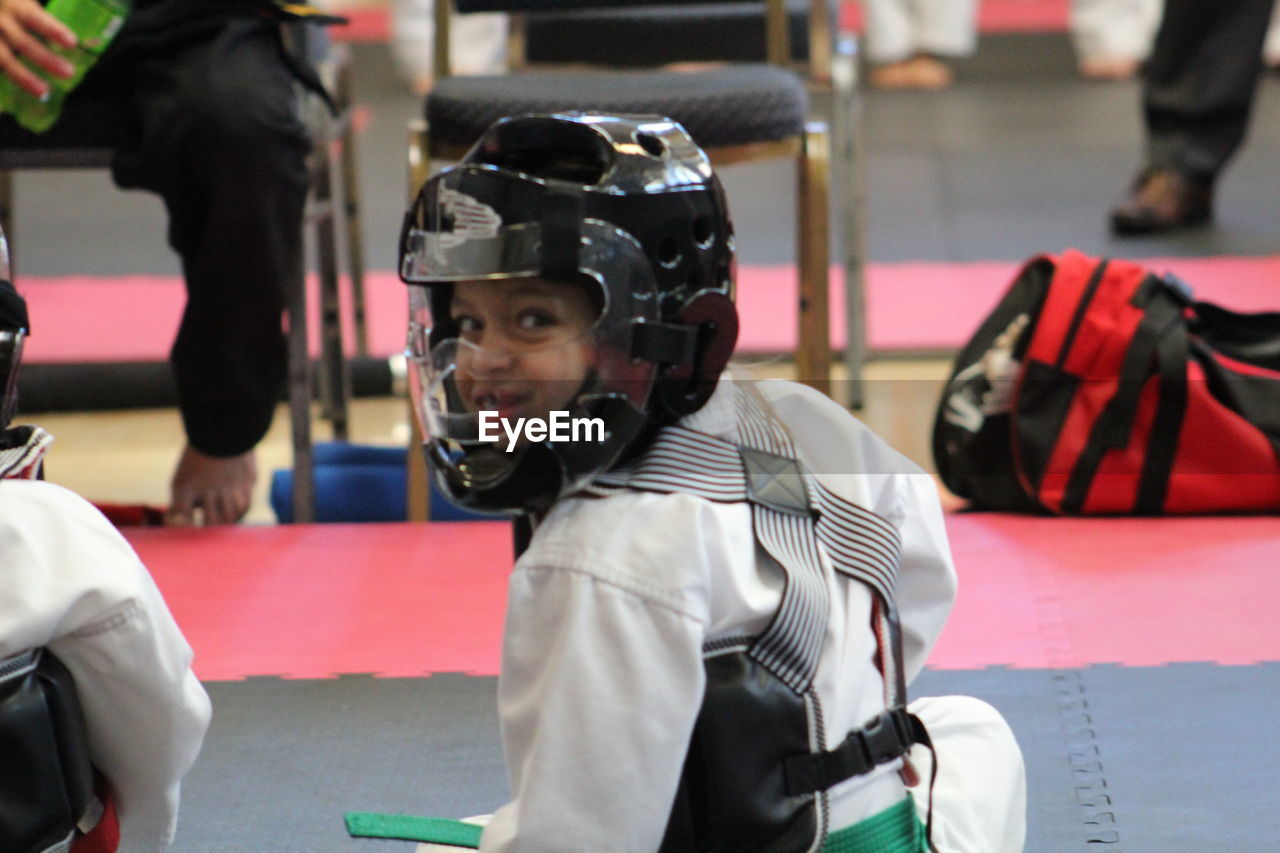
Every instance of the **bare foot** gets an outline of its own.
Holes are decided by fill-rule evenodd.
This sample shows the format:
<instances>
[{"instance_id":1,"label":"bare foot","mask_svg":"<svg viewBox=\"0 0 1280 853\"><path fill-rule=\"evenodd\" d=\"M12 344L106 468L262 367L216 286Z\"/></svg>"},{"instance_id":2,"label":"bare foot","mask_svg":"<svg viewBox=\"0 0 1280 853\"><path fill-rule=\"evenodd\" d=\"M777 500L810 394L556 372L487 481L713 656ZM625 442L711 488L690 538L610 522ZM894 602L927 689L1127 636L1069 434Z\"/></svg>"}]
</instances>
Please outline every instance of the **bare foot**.
<instances>
[{"instance_id":1,"label":"bare foot","mask_svg":"<svg viewBox=\"0 0 1280 853\"><path fill-rule=\"evenodd\" d=\"M870 83L876 88L888 90L938 90L948 88L954 81L954 74L946 64L928 55L918 55L908 59L876 66L870 70Z\"/></svg>"},{"instance_id":2,"label":"bare foot","mask_svg":"<svg viewBox=\"0 0 1280 853\"><path fill-rule=\"evenodd\" d=\"M212 525L233 524L240 520L248 510L257 474L255 456L252 450L238 456L226 457L215 457L204 454L187 445L180 458L171 483L171 504L166 523L173 525Z\"/></svg>"},{"instance_id":3,"label":"bare foot","mask_svg":"<svg viewBox=\"0 0 1280 853\"><path fill-rule=\"evenodd\" d=\"M711 70L716 68L723 67L726 63L717 61L683 61L666 64L663 69L667 71L678 72L699 72Z\"/></svg>"},{"instance_id":4,"label":"bare foot","mask_svg":"<svg viewBox=\"0 0 1280 853\"><path fill-rule=\"evenodd\" d=\"M424 96L430 92L433 84L433 76L429 73L415 74L409 82L409 88L414 95L420 96Z\"/></svg>"},{"instance_id":5,"label":"bare foot","mask_svg":"<svg viewBox=\"0 0 1280 853\"><path fill-rule=\"evenodd\" d=\"M1141 65L1140 61L1135 59L1122 57L1101 57L1092 59L1082 59L1079 63L1079 71L1085 78L1102 81L1121 81L1133 78L1139 70Z\"/></svg>"}]
</instances>

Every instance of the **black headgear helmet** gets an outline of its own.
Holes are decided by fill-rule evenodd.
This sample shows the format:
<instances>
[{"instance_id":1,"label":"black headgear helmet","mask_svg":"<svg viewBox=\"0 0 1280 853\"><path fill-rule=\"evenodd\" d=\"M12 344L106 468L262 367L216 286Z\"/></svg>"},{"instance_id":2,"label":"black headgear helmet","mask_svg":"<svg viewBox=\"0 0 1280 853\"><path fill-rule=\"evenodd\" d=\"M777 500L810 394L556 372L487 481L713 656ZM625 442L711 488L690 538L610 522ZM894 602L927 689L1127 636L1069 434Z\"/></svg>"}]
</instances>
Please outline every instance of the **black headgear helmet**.
<instances>
[{"instance_id":1,"label":"black headgear helmet","mask_svg":"<svg viewBox=\"0 0 1280 853\"><path fill-rule=\"evenodd\" d=\"M722 188L705 155L677 123L661 117L558 114L513 117L497 122L460 162L426 182L407 214L400 242L401 276L411 287L410 355L437 378L434 430L429 373L421 372L422 414L429 450L447 493L463 505L517 511L538 509L613 464L652 427L699 409L709 398L737 340L737 312L732 300L735 273L733 235ZM448 401L447 358L437 354L461 333L449 310L454 282L522 277L593 286L603 307L593 332L600 351L608 352L573 398L572 411L604 419L607 440L590 444L529 444L496 465L439 432L459 403Z\"/></svg>"}]
</instances>

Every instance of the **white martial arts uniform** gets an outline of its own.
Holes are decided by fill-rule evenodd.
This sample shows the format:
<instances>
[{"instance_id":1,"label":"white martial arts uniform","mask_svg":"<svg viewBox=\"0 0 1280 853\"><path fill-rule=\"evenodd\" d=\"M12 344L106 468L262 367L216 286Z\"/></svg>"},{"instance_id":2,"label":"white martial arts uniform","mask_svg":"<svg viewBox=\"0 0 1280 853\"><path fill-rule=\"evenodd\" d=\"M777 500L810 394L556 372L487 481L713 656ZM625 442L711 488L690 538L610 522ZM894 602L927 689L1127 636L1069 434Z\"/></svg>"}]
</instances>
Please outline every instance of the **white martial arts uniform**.
<instances>
[{"instance_id":1,"label":"white martial arts uniform","mask_svg":"<svg viewBox=\"0 0 1280 853\"><path fill-rule=\"evenodd\" d=\"M500 74L505 70L506 57L507 15L492 13L474 13L451 16L450 40L452 72L459 75ZM390 42L392 54L398 69L406 79L430 78L433 73L435 22L433 0L392 0L390 7Z\"/></svg>"},{"instance_id":2,"label":"white martial arts uniform","mask_svg":"<svg viewBox=\"0 0 1280 853\"><path fill-rule=\"evenodd\" d=\"M919 53L953 57L970 55L976 47L976 0L864 0L867 57L875 64L901 61Z\"/></svg>"},{"instance_id":3,"label":"white martial arts uniform","mask_svg":"<svg viewBox=\"0 0 1280 853\"><path fill-rule=\"evenodd\" d=\"M190 669L192 654L145 567L117 530L91 505L63 487L40 481L0 479L0 660L39 646L48 648L71 672L86 717L92 761L112 785L120 823L122 852L161 851L171 842L176 827L180 780L198 754L210 715L210 700Z\"/></svg>"},{"instance_id":4,"label":"white martial arts uniform","mask_svg":"<svg viewBox=\"0 0 1280 853\"><path fill-rule=\"evenodd\" d=\"M1145 60L1149 55L1162 12L1163 0L1072 0L1070 11L1070 27L1077 56L1082 60L1113 59Z\"/></svg>"},{"instance_id":5,"label":"white martial arts uniform","mask_svg":"<svg viewBox=\"0 0 1280 853\"><path fill-rule=\"evenodd\" d=\"M761 574L748 505L710 502L690 495L626 491L602 498L574 497L557 503L542 522L512 573L498 696L513 801L496 812L482 835L482 852L576 850L651 853L660 846L703 695L703 645L711 640L761 632L779 605L782 578ZM801 385L778 381L758 386L792 431L804 462L832 491L880 515L900 531L903 549L898 593L908 678L918 673L952 606L955 577L934 482L830 399ZM912 704L931 731L940 756L940 774L934 792L934 840L939 850L996 853L1023 849L1025 790L1021 755L1008 727L992 708L972 698L946 697ZM872 596L864 585L829 572L830 616L816 681L829 750L886 707L871 625ZM846 828L903 800L906 791L893 762L829 790L829 829ZM681 422L687 427L735 442L734 382L723 381L706 407ZM927 803L928 753L917 763L926 782L913 792L922 814Z\"/></svg>"},{"instance_id":6,"label":"white martial arts uniform","mask_svg":"<svg viewBox=\"0 0 1280 853\"><path fill-rule=\"evenodd\" d=\"M1264 43L1263 53L1264 63L1273 68L1280 68L1280 2L1273 7L1273 12Z\"/></svg>"}]
</instances>

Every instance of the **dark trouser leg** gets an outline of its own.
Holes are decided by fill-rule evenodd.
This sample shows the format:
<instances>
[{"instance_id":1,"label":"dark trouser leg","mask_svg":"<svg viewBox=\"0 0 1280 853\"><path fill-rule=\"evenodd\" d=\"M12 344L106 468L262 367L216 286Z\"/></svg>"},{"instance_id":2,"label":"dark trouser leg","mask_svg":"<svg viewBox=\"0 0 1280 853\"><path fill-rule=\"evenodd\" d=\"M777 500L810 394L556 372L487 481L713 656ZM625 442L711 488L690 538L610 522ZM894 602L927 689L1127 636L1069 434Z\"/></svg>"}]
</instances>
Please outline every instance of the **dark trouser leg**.
<instances>
[{"instance_id":1,"label":"dark trouser leg","mask_svg":"<svg viewBox=\"0 0 1280 853\"><path fill-rule=\"evenodd\" d=\"M1148 137L1148 165L1212 181L1243 141L1261 65L1261 53L1273 0L1168 0L1146 72L1143 101Z\"/></svg>"},{"instance_id":2,"label":"dark trouser leg","mask_svg":"<svg viewBox=\"0 0 1280 853\"><path fill-rule=\"evenodd\" d=\"M296 112L293 77L281 61L273 27L253 20L232 20L218 26L217 33L175 55L157 52L138 59L135 100L142 129L138 149L119 152L115 177L122 186L152 189L162 196L170 216L169 242L182 258L189 298L172 354L183 420L191 446L211 456L234 456L250 449L265 435L286 380L286 355L281 321L286 292L303 277L302 216L308 187L304 159L310 144Z\"/></svg>"},{"instance_id":3,"label":"dark trouser leg","mask_svg":"<svg viewBox=\"0 0 1280 853\"><path fill-rule=\"evenodd\" d=\"M302 218L307 190L305 159L310 143L295 108L294 79L280 58L274 24L241 16L226 20L220 10L201 16L171 11L172 3L137 8L110 50L68 100L61 120L47 133L37 137L16 126L8 116L0 117L0 145L53 147L116 146L115 178L122 187L148 189L162 196L170 216L169 242L182 258L189 299L172 354L183 420L191 446L211 456L233 456L251 449L266 432L285 383L286 359L281 322L286 290L303 277Z\"/></svg>"}]
</instances>

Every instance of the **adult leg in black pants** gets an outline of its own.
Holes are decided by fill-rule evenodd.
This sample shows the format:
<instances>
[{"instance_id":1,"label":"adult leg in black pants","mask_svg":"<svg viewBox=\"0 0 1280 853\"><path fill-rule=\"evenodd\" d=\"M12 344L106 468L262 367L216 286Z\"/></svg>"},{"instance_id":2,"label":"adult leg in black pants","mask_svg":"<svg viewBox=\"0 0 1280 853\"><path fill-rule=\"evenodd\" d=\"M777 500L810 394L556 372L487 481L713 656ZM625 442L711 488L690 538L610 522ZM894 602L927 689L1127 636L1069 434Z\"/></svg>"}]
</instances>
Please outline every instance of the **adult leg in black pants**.
<instances>
[{"instance_id":1,"label":"adult leg in black pants","mask_svg":"<svg viewBox=\"0 0 1280 853\"><path fill-rule=\"evenodd\" d=\"M1210 219L1215 180L1244 139L1262 64L1261 52L1274 0L1168 0L1144 78L1143 111L1147 135L1147 164L1137 177L1130 197L1111 211L1112 230L1118 234L1159 233L1202 224Z\"/></svg>"},{"instance_id":2,"label":"adult leg in black pants","mask_svg":"<svg viewBox=\"0 0 1280 853\"><path fill-rule=\"evenodd\" d=\"M112 171L118 186L158 192L169 214L169 242L181 257L189 298L171 355L187 441L172 480L171 516L176 523L229 523L240 519L248 507L256 472L253 449L267 430L286 379L286 355L281 321L288 285L303 274L302 219L307 189L305 158L310 142L296 110L294 77L281 51L276 24L258 18L253 5L209 0L143 0L98 65L68 99L61 121L44 136L31 136L6 118L0 121L0 145L110 145L117 149Z\"/></svg>"}]
</instances>

